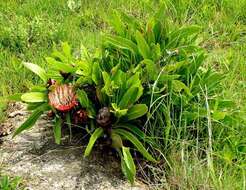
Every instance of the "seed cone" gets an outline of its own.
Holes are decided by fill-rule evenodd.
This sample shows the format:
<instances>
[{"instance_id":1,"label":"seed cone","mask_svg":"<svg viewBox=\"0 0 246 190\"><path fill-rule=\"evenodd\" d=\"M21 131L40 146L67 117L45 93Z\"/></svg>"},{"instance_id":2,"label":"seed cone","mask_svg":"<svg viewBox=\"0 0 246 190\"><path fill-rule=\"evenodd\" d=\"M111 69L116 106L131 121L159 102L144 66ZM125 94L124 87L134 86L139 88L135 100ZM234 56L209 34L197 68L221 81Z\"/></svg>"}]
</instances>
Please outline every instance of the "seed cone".
<instances>
[{"instance_id":1,"label":"seed cone","mask_svg":"<svg viewBox=\"0 0 246 190\"><path fill-rule=\"evenodd\" d=\"M101 108L98 112L96 120L98 124L102 126L103 127L105 127L111 124L111 115L110 111L108 107L105 107Z\"/></svg>"},{"instance_id":2,"label":"seed cone","mask_svg":"<svg viewBox=\"0 0 246 190\"><path fill-rule=\"evenodd\" d=\"M75 107L78 103L76 99L76 95L74 91L74 89L72 85L65 84L63 85L59 85L55 86L53 90L48 94L49 100L49 104L56 109L60 111L65 112L70 110Z\"/></svg>"}]
</instances>

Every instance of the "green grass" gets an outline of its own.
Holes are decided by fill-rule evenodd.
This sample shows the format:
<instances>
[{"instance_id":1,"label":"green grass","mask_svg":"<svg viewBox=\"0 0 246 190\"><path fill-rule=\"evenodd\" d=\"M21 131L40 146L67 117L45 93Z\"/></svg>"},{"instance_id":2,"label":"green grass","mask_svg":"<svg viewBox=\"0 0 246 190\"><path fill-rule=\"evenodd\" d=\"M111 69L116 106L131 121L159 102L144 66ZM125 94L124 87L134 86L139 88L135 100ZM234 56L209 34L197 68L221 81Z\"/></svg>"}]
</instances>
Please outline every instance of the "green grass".
<instances>
[{"instance_id":1,"label":"green grass","mask_svg":"<svg viewBox=\"0 0 246 190\"><path fill-rule=\"evenodd\" d=\"M6 176L0 176L0 186L1 190L24 190L24 188L22 184L21 183L21 178L19 177L9 178L11 177L4 175Z\"/></svg>"},{"instance_id":2,"label":"green grass","mask_svg":"<svg viewBox=\"0 0 246 190\"><path fill-rule=\"evenodd\" d=\"M168 15L179 25L196 24L202 27L202 32L199 37L199 44L207 50L208 57L206 65L225 75L220 92L218 96L234 101L233 112L237 119L231 124L214 123L208 128L207 121L202 121L201 125L189 126L182 125L182 129L178 128L179 121L172 121L172 131L180 130L179 136L173 136L168 139L172 148L165 147L162 140L158 141L160 149L167 158L170 165L166 164L158 167L149 166L152 176L157 181L163 182L157 185L159 188L174 189L246 189L245 158L245 150L239 153L238 148L245 147L246 139L246 129L240 117L244 118L246 111L246 13L246 0L163 0L167 7ZM111 31L106 22L104 21L112 9L120 9L139 18L145 19L150 12L154 12L158 4L158 0L148 3L147 1L123 0L116 1L112 0L100 1L90 0L73 1L78 3L73 8L69 8L67 0L38 0L34 1L28 0L0 0L0 65L1 69L0 88L0 96L4 96L25 90L40 81L21 65L21 61L28 61L45 66L44 57L49 54L54 44L58 44L62 41L68 41L77 52L81 43L91 48L98 47L100 43L100 31ZM203 136L191 139L187 130L207 131ZM213 157L208 157L209 146L207 132L210 127L212 131L212 149L210 153ZM162 119L157 117L158 124L164 130L165 123ZM156 125L151 127L149 132L154 134ZM208 165L211 158L213 158L213 165ZM6 108L4 104L0 106L0 110ZM154 184L153 180L148 182Z\"/></svg>"}]
</instances>

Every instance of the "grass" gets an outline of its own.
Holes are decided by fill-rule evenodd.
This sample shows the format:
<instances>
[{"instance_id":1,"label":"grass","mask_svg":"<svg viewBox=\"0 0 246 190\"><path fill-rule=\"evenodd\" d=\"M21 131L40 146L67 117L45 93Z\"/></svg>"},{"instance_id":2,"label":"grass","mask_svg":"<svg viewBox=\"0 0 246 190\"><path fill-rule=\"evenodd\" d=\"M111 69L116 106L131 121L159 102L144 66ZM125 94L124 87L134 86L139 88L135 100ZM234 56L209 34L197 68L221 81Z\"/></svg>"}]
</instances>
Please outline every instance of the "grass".
<instances>
[{"instance_id":1,"label":"grass","mask_svg":"<svg viewBox=\"0 0 246 190\"><path fill-rule=\"evenodd\" d=\"M235 101L231 113L238 118L231 123L225 124L215 122L209 123L209 113L206 120L197 125L189 126L183 125L179 128L179 121L172 121L171 131L180 130L179 136L172 136L164 140L169 141L171 147L167 148L163 140L158 140L159 146L169 163L159 167L148 166L150 170L149 179L156 179L151 181L145 180L155 187L169 189L246 189L245 163L246 141L246 129L241 120L246 112L246 44L246 0L162 0L167 6L168 15L179 25L196 24L202 27L202 32L199 37L199 44L207 50L207 57L206 65L225 75L218 96ZM1 0L0 7L0 21L2 29L0 31L0 64L1 68L0 89L0 95L4 96L25 90L39 81L19 63L25 60L45 66L44 57L48 55L54 44L64 41L68 41L76 51L82 42L91 49L100 45L100 31L111 31L104 20L112 9L120 9L137 17L144 19L150 12L154 12L158 1L151 1L151 4L146 1L122 0L116 1L110 0L102 1L90 0L72 1L62 0L58 1L52 0L39 0L35 1L27 0L13 0L5 1ZM189 138L189 130L198 131L199 137ZM164 130L165 123L161 118L157 118L160 130ZM155 133L156 126L151 126L149 133ZM1 104L0 110L4 110L7 105ZM2 119L5 113L0 113Z\"/></svg>"}]
</instances>

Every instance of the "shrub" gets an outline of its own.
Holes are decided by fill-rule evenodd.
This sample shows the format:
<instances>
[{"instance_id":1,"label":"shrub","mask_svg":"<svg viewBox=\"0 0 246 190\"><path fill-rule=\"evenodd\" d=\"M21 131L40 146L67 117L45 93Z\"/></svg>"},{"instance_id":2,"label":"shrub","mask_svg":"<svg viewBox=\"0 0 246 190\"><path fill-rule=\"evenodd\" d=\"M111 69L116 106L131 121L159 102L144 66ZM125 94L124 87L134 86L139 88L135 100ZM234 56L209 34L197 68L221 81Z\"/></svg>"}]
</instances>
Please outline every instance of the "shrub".
<instances>
[{"instance_id":1,"label":"shrub","mask_svg":"<svg viewBox=\"0 0 246 190\"><path fill-rule=\"evenodd\" d=\"M199 26L184 26L179 28L169 20L165 14L164 7L161 7L159 11L155 14L145 23L121 12L114 12L108 22L114 30L114 35L104 34L102 47L98 50L90 52L82 45L80 56L75 58L70 47L67 43L62 43L60 51L55 48L50 57L45 58L48 64L47 71L37 65L30 63L22 63L43 80L43 84L33 87L29 92L8 98L18 99L28 104L28 109L33 111L28 119L15 131L14 136L31 127L44 112L48 111L49 115L53 115L54 123L53 129L56 143L61 143L61 128L66 125L70 128L74 125L84 126L85 131L89 131L91 135L85 152L85 156L89 155L97 139L105 135L112 141L111 145L118 153L121 159L122 171L132 184L136 174L136 169L130 149L129 142L149 161L157 162L153 155L148 152L146 147L152 147L154 151L163 148L168 151L171 146L170 140L179 138L183 135L192 140L196 134L203 134L211 138L210 121L231 121L231 113L222 109L226 102L215 94L219 89L219 83L223 76L210 68L206 68L204 61L206 57L204 51L197 46L196 39L200 30ZM195 131L187 126L197 125L202 124L200 131ZM203 124L207 122L208 130ZM146 144L145 148L142 143Z\"/></svg>"}]
</instances>

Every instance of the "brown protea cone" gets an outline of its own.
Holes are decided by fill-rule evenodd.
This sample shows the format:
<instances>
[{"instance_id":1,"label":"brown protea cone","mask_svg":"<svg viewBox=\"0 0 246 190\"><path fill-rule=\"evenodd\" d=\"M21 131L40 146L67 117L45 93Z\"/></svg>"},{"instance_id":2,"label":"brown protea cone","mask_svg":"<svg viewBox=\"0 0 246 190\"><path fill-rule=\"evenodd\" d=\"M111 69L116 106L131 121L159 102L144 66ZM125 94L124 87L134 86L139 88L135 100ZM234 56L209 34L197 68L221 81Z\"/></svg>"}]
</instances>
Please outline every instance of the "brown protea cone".
<instances>
[{"instance_id":1,"label":"brown protea cone","mask_svg":"<svg viewBox=\"0 0 246 190\"><path fill-rule=\"evenodd\" d=\"M110 109L108 107L104 107L102 108L98 111L98 112L96 120L99 125L103 127L105 127L111 124L111 116Z\"/></svg>"},{"instance_id":2,"label":"brown protea cone","mask_svg":"<svg viewBox=\"0 0 246 190\"><path fill-rule=\"evenodd\" d=\"M73 116L74 122L75 124L86 123L88 119L88 115L86 111L82 109L79 110L74 113L74 118Z\"/></svg>"},{"instance_id":3,"label":"brown protea cone","mask_svg":"<svg viewBox=\"0 0 246 190\"><path fill-rule=\"evenodd\" d=\"M72 85L64 84L62 85L56 85L52 91L48 93L49 100L49 104L56 109L60 111L65 112L70 110L75 107L78 103L76 99L76 95L74 89Z\"/></svg>"}]
</instances>

